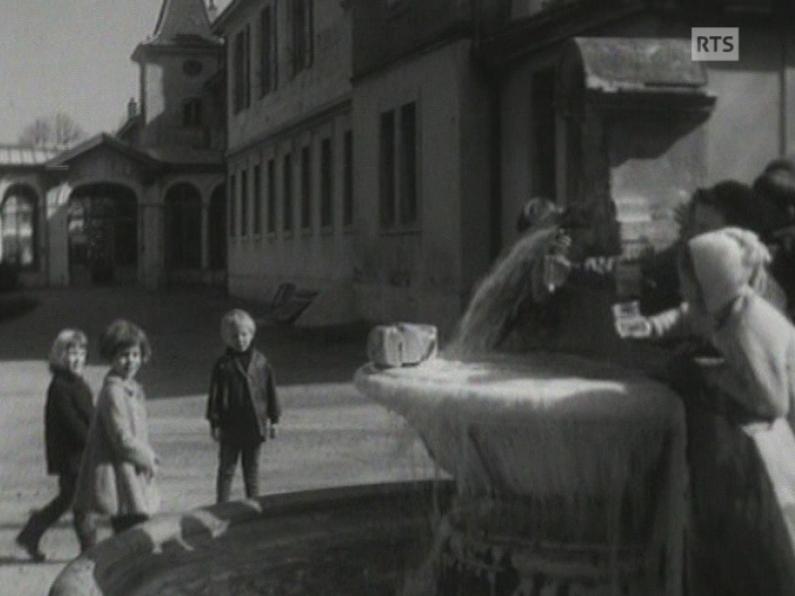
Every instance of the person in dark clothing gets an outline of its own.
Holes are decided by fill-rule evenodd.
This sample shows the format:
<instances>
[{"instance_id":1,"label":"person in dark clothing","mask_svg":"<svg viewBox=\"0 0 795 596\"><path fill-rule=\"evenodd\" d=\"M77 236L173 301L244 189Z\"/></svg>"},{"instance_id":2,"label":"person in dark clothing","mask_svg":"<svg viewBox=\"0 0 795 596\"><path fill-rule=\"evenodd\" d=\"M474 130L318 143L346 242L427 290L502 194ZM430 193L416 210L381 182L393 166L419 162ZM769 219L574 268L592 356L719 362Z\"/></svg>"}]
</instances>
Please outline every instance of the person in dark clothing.
<instances>
[{"instance_id":1,"label":"person in dark clothing","mask_svg":"<svg viewBox=\"0 0 795 596\"><path fill-rule=\"evenodd\" d=\"M259 464L262 444L268 437L275 438L275 430L280 418L280 405L277 397L272 369L264 355L253 347L253 339L256 332L256 324L247 312L235 309L226 314L221 320L221 336L227 347L226 353L217 360L212 372L206 416L210 424L212 438L219 443L219 463L217 477L217 503L223 503L229 500L232 483L238 459L242 459L242 466L246 498L255 498L259 492L258 478Z\"/></svg>"},{"instance_id":2,"label":"person in dark clothing","mask_svg":"<svg viewBox=\"0 0 795 596\"><path fill-rule=\"evenodd\" d=\"M759 211L765 215L765 228L761 234L764 241L770 246L773 257L771 273L787 295L790 318L795 314L795 158L780 158L770 162L754 182L753 189Z\"/></svg>"},{"instance_id":3,"label":"person in dark clothing","mask_svg":"<svg viewBox=\"0 0 795 596\"><path fill-rule=\"evenodd\" d=\"M47 469L49 474L59 476L59 494L43 508L34 512L16 538L16 542L36 561L42 561L46 558L39 545L43 535L72 505L81 460L94 408L91 391L82 376L86 358L87 339L84 333L78 330L67 329L60 332L52 347L49 360L53 377L48 389L45 410L45 434ZM74 526L82 552L96 542L96 532L92 518L88 515L76 514L74 518Z\"/></svg>"}]
</instances>

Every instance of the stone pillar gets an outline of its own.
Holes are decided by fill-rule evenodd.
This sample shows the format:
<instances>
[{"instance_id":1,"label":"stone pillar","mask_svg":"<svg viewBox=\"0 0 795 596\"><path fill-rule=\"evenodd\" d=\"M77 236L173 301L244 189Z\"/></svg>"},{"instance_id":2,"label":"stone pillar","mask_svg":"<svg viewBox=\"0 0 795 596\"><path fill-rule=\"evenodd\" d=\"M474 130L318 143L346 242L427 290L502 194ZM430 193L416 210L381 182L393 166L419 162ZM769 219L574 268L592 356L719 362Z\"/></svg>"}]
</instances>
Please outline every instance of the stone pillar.
<instances>
[{"instance_id":1,"label":"stone pillar","mask_svg":"<svg viewBox=\"0 0 795 596\"><path fill-rule=\"evenodd\" d=\"M163 211L159 186L153 185L146 188L140 203L139 257L139 279L146 289L154 290L161 286L164 280L164 264Z\"/></svg>"},{"instance_id":2,"label":"stone pillar","mask_svg":"<svg viewBox=\"0 0 795 596\"><path fill-rule=\"evenodd\" d=\"M51 286L67 286L69 282L69 250L68 227L68 203L72 188L65 182L48 190L46 194L46 232L49 238L47 260L47 283Z\"/></svg>"},{"instance_id":3,"label":"stone pillar","mask_svg":"<svg viewBox=\"0 0 795 596\"><path fill-rule=\"evenodd\" d=\"M201 267L202 271L207 271L209 267L209 197L203 197L201 204Z\"/></svg>"}]
</instances>

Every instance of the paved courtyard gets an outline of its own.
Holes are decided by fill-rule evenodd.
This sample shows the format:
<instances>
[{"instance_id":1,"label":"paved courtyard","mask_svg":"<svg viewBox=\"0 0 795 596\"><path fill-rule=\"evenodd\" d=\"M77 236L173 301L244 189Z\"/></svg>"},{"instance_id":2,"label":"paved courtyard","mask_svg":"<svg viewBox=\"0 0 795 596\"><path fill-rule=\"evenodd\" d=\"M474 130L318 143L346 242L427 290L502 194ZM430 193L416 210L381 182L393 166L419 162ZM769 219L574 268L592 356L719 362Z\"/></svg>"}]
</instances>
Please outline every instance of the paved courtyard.
<instances>
[{"instance_id":1,"label":"paved courtyard","mask_svg":"<svg viewBox=\"0 0 795 596\"><path fill-rule=\"evenodd\" d=\"M213 503L216 450L204 418L205 394L211 363L223 349L218 336L220 314L233 307L247 308L256 316L265 315L264 307L235 300L206 289L149 293L137 288L94 288L28 292L23 295L37 305L19 309L20 295L0 294L0 594L43 595L64 564L77 554L77 543L67 518L45 536L42 546L49 559L45 564L31 564L12 541L31 509L44 505L55 493L56 479L46 476L43 441L43 406L49 375L45 358L57 330L70 325L82 328L90 337L88 377L96 392L106 369L97 359L95 345L102 328L114 318L123 316L137 322L150 334L155 356L140 376L149 397L149 413L152 441L162 460L161 485L164 511L179 511ZM419 478L430 474L430 464L415 436L398 418L360 396L349 382L357 366L364 361L365 326L311 330L289 327L264 326L255 342L272 360L284 409L279 439L266 445L261 471L263 491L271 493L339 485ZM240 475L235 480L233 497L243 497Z\"/></svg>"}]
</instances>

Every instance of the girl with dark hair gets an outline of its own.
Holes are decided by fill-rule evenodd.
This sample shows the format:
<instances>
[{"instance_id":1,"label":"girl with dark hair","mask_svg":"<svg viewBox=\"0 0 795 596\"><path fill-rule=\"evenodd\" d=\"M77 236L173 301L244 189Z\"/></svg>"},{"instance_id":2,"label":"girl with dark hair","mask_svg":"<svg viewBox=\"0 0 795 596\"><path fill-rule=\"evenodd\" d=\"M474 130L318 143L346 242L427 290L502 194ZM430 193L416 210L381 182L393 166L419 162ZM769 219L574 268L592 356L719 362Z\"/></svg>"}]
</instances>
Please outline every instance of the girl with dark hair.
<instances>
[{"instance_id":1,"label":"girl with dark hair","mask_svg":"<svg viewBox=\"0 0 795 596\"><path fill-rule=\"evenodd\" d=\"M139 327L125 320L117 320L110 324L100 338L100 355L111 364L99 395L79 476L74 508L79 513L96 513L110 516L114 532L118 533L148 519L159 508L159 496L155 479L159 461L149 441L144 391L135 378L142 364L149 360L151 349L147 336Z\"/></svg>"}]
</instances>

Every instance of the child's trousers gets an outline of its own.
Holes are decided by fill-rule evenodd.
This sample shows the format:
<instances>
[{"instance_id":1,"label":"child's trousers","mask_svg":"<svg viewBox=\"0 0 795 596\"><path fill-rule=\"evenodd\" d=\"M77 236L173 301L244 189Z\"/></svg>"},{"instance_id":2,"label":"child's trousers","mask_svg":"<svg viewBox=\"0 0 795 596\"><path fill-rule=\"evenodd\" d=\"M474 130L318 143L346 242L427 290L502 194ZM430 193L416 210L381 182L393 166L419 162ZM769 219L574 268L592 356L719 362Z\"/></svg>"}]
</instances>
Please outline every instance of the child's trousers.
<instances>
[{"instance_id":1,"label":"child's trousers","mask_svg":"<svg viewBox=\"0 0 795 596\"><path fill-rule=\"evenodd\" d=\"M259 484L258 477L260 456L262 443L258 442L247 444L239 444L221 440L219 450L219 465L217 479L217 503L223 503L229 501L232 483L238 459L242 460L243 477L246 497L253 498L259 495Z\"/></svg>"},{"instance_id":2,"label":"child's trousers","mask_svg":"<svg viewBox=\"0 0 795 596\"><path fill-rule=\"evenodd\" d=\"M72 505L77 479L76 473L66 472L59 476L59 493L52 501L43 508L37 511L31 516L19 535L19 539L37 548L42 535L64 515ZM96 529L93 516L79 512L74 512L73 525L79 541L82 553L96 543Z\"/></svg>"}]
</instances>

